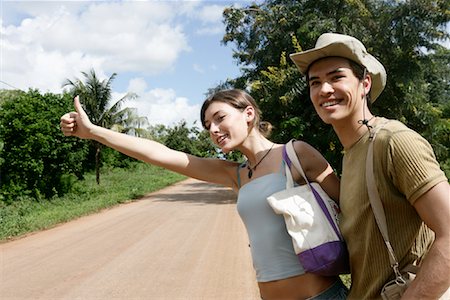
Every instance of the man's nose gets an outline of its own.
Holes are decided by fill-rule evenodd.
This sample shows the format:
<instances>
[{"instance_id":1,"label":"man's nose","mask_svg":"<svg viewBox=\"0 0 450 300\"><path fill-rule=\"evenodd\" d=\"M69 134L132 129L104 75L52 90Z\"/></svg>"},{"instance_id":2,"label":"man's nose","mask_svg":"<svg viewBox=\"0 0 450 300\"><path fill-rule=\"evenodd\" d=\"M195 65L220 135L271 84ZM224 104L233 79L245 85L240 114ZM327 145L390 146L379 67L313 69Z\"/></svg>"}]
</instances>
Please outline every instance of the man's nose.
<instances>
[{"instance_id":1,"label":"man's nose","mask_svg":"<svg viewBox=\"0 0 450 300\"><path fill-rule=\"evenodd\" d=\"M321 86L321 87L320 91L322 95L327 95L333 92L334 92L334 88L333 88L332 84L328 83L330 82L325 81Z\"/></svg>"}]
</instances>

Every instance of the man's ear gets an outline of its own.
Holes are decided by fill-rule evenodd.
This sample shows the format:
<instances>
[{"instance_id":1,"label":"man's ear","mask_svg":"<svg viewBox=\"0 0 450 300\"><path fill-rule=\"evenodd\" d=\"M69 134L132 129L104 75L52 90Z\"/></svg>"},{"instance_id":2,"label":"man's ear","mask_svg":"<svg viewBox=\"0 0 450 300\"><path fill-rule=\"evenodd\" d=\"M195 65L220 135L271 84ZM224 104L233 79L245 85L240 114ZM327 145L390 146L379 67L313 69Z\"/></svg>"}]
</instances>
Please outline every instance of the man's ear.
<instances>
[{"instance_id":1,"label":"man's ear","mask_svg":"<svg viewBox=\"0 0 450 300\"><path fill-rule=\"evenodd\" d=\"M364 96L369 94L371 87L372 81L371 76L370 74L366 74L362 81L363 87L363 92L365 94L361 96L365 97Z\"/></svg>"}]
</instances>

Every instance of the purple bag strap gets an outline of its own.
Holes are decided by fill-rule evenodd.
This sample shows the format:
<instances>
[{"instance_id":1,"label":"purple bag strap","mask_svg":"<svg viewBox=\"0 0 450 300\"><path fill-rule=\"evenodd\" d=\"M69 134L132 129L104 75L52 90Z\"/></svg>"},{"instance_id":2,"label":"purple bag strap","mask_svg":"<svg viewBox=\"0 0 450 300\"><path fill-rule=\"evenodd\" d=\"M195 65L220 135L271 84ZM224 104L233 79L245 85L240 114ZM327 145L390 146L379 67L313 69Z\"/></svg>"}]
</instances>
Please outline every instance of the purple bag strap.
<instances>
[{"instance_id":1,"label":"purple bag strap","mask_svg":"<svg viewBox=\"0 0 450 300\"><path fill-rule=\"evenodd\" d=\"M303 170L304 169L299 170L296 168L298 172L302 175L305 180L310 188L317 202L321 208L327 218L327 219L333 228L333 229L341 241L343 238L340 232L337 227L333 217L331 215L322 197L321 196L314 188L310 183L305 174ZM292 162L291 158L288 153L286 149L287 145L286 143L283 147L282 155L283 159L289 168L291 168ZM292 158L295 159L298 163L298 165L301 169L301 165L300 162L297 157L298 156L296 156ZM290 143L293 150L293 141L295 140L291 140L288 144ZM294 164L294 168L295 166L297 164Z\"/></svg>"}]
</instances>

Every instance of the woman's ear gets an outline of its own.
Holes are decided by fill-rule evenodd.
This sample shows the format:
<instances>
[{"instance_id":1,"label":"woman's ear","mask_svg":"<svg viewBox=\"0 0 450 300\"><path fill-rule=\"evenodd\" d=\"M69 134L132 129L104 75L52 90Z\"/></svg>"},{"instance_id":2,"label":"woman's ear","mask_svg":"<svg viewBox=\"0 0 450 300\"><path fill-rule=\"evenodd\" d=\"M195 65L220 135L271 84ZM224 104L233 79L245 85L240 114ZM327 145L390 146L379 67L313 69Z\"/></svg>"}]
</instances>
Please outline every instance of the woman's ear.
<instances>
[{"instance_id":1,"label":"woman's ear","mask_svg":"<svg viewBox=\"0 0 450 300\"><path fill-rule=\"evenodd\" d=\"M244 112L247 123L252 123L255 117L255 108L252 106L247 106L244 110Z\"/></svg>"}]
</instances>

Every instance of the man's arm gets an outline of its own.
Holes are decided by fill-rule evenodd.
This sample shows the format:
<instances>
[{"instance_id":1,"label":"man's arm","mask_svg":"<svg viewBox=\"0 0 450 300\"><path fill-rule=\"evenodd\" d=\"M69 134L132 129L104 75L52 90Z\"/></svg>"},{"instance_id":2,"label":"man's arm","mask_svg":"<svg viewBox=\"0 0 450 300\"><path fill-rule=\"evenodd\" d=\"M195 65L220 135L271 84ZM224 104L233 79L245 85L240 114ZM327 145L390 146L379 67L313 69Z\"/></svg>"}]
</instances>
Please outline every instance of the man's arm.
<instances>
[{"instance_id":1,"label":"man's arm","mask_svg":"<svg viewBox=\"0 0 450 300\"><path fill-rule=\"evenodd\" d=\"M430 229L434 231L435 235L435 240L431 247L422 264L416 278L401 299L438 299L450 287L450 187L448 182L441 182L432 188L427 192L416 200L413 205L421 218Z\"/></svg>"}]
</instances>

